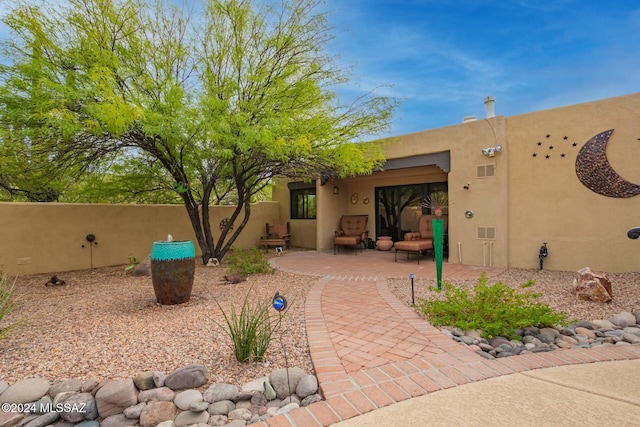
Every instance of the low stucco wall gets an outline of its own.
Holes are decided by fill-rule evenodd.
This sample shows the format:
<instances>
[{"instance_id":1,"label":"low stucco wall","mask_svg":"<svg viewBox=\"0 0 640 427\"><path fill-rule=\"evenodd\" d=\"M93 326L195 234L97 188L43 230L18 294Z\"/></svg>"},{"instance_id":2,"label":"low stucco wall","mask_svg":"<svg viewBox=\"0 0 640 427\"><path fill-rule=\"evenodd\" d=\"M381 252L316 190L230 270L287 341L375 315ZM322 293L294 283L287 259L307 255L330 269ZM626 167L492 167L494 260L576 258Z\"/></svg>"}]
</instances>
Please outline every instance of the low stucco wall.
<instances>
[{"instance_id":1,"label":"low stucco wall","mask_svg":"<svg viewBox=\"0 0 640 427\"><path fill-rule=\"evenodd\" d=\"M142 259L150 253L152 242L166 239L169 233L176 240L194 240L197 255L201 254L184 206L180 205L129 205L71 204L0 203L0 226L2 237L0 247L0 265L8 275L58 272L127 264L130 254ZM265 232L265 224L279 218L280 203L275 202L258 202L252 206L250 220L234 244L237 248L248 248L258 245L260 238ZM214 237L218 237L220 220L231 215L234 206L211 206L210 212ZM88 234L95 234L95 241L92 245L85 239Z\"/></svg>"}]
</instances>

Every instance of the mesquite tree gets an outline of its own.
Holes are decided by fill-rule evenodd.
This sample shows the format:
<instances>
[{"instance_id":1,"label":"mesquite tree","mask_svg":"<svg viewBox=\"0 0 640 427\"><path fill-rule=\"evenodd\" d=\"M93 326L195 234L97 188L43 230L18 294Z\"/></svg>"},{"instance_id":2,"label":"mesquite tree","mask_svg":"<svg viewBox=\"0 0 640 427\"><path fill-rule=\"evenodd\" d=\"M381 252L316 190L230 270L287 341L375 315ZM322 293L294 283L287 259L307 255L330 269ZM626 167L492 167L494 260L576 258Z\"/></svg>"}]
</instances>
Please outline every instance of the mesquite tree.
<instances>
[{"instance_id":1,"label":"mesquite tree","mask_svg":"<svg viewBox=\"0 0 640 427\"><path fill-rule=\"evenodd\" d=\"M248 0L210 0L192 5L190 10L178 8L169 1L121 0L67 0L51 6L26 0L2 18L12 31L12 37L4 42L6 63L0 66L0 125L5 131L0 137L27 147L61 171L89 171L113 178L124 178L137 190L169 191L184 203L205 261L212 257L222 259L248 221L252 198L278 177L305 179L341 177L369 173L383 161L380 149L370 144L353 144L360 137L386 130L395 101L369 94L344 104L336 96L335 87L347 81L347 73L325 51L332 32L316 0L278 0L271 2ZM231 197L237 206L216 242L213 237L208 206Z\"/></svg>"}]
</instances>

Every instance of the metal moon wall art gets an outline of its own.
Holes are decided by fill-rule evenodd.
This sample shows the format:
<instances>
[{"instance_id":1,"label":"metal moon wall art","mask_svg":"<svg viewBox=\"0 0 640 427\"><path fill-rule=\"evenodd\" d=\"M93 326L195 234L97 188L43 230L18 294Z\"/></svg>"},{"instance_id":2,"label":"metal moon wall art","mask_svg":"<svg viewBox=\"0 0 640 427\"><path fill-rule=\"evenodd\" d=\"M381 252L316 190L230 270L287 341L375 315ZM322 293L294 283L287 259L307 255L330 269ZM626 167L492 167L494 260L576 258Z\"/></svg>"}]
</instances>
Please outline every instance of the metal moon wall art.
<instances>
[{"instance_id":1,"label":"metal moon wall art","mask_svg":"<svg viewBox=\"0 0 640 427\"><path fill-rule=\"evenodd\" d=\"M609 197L620 198L628 198L636 195L640 195L640 185L629 182L620 176L609 163L606 153L606 147L610 137L615 129L610 129L594 136L581 148L577 156L575 166L577 176L581 183L596 193Z\"/></svg>"}]
</instances>

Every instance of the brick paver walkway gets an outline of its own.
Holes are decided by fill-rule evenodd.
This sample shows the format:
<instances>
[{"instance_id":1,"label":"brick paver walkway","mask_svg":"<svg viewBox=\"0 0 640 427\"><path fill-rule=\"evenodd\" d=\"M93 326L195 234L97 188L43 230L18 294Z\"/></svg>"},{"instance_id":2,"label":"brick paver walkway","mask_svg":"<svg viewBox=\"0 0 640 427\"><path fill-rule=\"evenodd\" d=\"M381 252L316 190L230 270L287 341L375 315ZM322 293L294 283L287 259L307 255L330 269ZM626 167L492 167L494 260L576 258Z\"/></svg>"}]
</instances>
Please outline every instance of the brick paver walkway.
<instances>
[{"instance_id":1,"label":"brick paver walkway","mask_svg":"<svg viewBox=\"0 0 640 427\"><path fill-rule=\"evenodd\" d=\"M640 346L609 346L600 348L559 350L546 353L527 354L492 360L487 360L461 344L455 342L420 317L411 309L395 298L387 287L386 279L390 277L407 278L411 272L418 278L435 278L435 263L423 257L418 266L416 259L401 257L395 263L393 253L368 250L361 253L345 252L338 254L309 251L288 253L271 261L280 270L320 277L308 295L305 308L306 325L312 361L325 400L269 419L261 425L291 427L327 426L403 400L471 382L533 369L591 362L640 359ZM489 276L499 275L504 269L464 266L444 263L443 274L444 279L477 279L482 271Z\"/></svg>"}]
</instances>

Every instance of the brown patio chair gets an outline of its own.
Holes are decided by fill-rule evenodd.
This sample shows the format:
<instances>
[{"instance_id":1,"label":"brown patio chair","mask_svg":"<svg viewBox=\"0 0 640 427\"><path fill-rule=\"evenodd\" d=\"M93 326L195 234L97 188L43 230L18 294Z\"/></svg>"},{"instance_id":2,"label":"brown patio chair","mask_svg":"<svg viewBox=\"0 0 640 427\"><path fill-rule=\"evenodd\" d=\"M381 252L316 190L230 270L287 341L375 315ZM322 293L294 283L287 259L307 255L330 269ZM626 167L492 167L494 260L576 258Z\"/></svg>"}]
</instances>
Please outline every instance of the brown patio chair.
<instances>
[{"instance_id":1,"label":"brown patio chair","mask_svg":"<svg viewBox=\"0 0 640 427\"><path fill-rule=\"evenodd\" d=\"M334 256L340 246L353 246L356 250L355 252L357 256L357 252L358 246L362 252L362 250L368 237L367 223L368 221L368 215L345 215L341 217L339 224L339 229L335 231L333 242L334 244Z\"/></svg>"},{"instance_id":2,"label":"brown patio chair","mask_svg":"<svg viewBox=\"0 0 640 427\"><path fill-rule=\"evenodd\" d=\"M272 247L290 248L290 238L291 240L290 225L288 221L286 224L280 224L275 221L266 224L266 235L261 237L260 246L265 248Z\"/></svg>"},{"instance_id":3,"label":"brown patio chair","mask_svg":"<svg viewBox=\"0 0 640 427\"><path fill-rule=\"evenodd\" d=\"M395 260L397 263L397 253L400 251L407 252L407 259L410 253L416 253L418 256L418 265L420 260L420 256L424 251L433 250L433 243L434 235L432 223L432 219L438 218L437 216L425 214L420 217L418 223L418 231L406 233L404 240L395 242L394 244L395 254ZM446 234L448 223L448 218L443 215L444 223L444 229Z\"/></svg>"}]
</instances>

